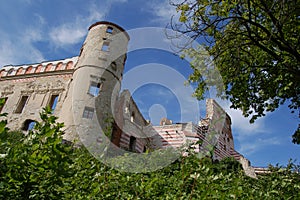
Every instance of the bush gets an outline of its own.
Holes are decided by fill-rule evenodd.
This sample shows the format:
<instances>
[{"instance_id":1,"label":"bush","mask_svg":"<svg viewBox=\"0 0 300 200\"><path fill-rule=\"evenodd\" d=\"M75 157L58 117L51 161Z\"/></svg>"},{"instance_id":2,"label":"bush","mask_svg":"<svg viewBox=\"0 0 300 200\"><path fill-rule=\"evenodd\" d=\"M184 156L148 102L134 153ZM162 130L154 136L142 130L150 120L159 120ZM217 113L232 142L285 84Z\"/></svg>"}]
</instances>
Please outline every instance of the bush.
<instances>
[{"instance_id":1,"label":"bush","mask_svg":"<svg viewBox=\"0 0 300 200\"><path fill-rule=\"evenodd\" d=\"M225 159L217 163L207 157L199 159L195 153L187 157L181 157L170 165L160 170L149 173L132 173L120 172L106 166L91 155L84 147L77 148L62 143L62 124L56 122L56 117L52 116L50 109L44 109L41 115L42 123L36 123L35 128L26 135L22 135L18 132L11 132L5 127L6 122L2 120L0 124L0 141L1 151L7 155L0 159L0 199L240 199L300 199L300 174L294 171L300 167L291 163L285 168L276 166L272 168L272 173L255 179L246 176L242 170L240 164L231 158ZM118 164L128 164L126 159L135 159L127 156L114 160ZM147 166L134 166L138 168ZM154 166L155 163L148 163Z\"/></svg>"}]
</instances>

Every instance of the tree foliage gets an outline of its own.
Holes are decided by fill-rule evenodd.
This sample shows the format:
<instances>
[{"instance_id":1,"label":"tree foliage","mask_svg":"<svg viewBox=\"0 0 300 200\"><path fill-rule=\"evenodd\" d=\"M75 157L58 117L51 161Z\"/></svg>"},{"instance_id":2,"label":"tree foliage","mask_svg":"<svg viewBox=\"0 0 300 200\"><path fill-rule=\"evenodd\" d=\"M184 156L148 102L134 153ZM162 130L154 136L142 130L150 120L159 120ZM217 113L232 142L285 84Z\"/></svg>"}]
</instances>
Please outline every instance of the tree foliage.
<instances>
[{"instance_id":1,"label":"tree foliage","mask_svg":"<svg viewBox=\"0 0 300 200\"><path fill-rule=\"evenodd\" d=\"M158 171L150 173L127 173L117 171L106 166L96 159L84 148L75 147L62 143L62 124L56 122L56 117L52 116L50 109L44 109L41 115L42 123L37 122L33 130L26 135L9 136L10 132L6 126L6 120L1 118L0 129L0 143L1 147L0 170L0 199L121 199L238 199L242 198L253 199L300 199L300 180L299 167L290 163L287 168L277 167L272 167L272 173L255 180L246 176L238 162L231 158L226 159L216 163L207 157L200 159L194 153L187 157L181 157L170 165ZM127 160L120 160L120 164L124 164Z\"/></svg>"},{"instance_id":2,"label":"tree foliage","mask_svg":"<svg viewBox=\"0 0 300 200\"><path fill-rule=\"evenodd\" d=\"M203 59L203 55L208 54L212 59L214 67L218 70L222 78L224 84L224 88L217 87L219 95L228 98L232 103L232 108L240 108L243 112L244 116L251 116L250 122L254 122L259 117L264 116L266 112L272 112L287 101L292 112L300 108L300 52L299 48L300 40L300 20L299 16L300 4L300 0L203 0L199 1L193 0L185 0L178 4L174 4L181 15L180 16L179 22L172 23L172 28L190 36L195 39L202 39L204 48L192 49L185 50L185 54L191 57L193 61L191 64L194 72L190 77L189 81L198 85L194 95L201 99L210 86L217 84L219 80L205 80L202 76L201 70L198 64ZM293 143L300 143L299 126L293 137Z\"/></svg>"}]
</instances>

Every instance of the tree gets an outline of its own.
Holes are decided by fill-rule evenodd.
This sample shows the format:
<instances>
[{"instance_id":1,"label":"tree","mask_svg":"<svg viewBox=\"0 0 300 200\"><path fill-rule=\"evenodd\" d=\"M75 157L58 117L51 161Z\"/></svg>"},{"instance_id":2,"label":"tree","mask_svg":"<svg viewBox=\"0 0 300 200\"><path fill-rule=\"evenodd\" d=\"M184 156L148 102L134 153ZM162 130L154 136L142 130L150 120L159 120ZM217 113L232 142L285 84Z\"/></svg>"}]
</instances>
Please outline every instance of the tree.
<instances>
[{"instance_id":1,"label":"tree","mask_svg":"<svg viewBox=\"0 0 300 200\"><path fill-rule=\"evenodd\" d=\"M219 71L225 88L216 87L219 95L228 99L232 102L231 108L241 109L245 117L251 116L251 124L259 117L264 116L266 112L273 112L281 105L287 102L291 112L299 111L300 107L300 52L299 48L300 40L300 21L299 16L300 4L299 0L205 0L197 1L185 0L178 4L173 4L177 9L180 14L179 22L172 21L171 27L175 30L188 35L195 39L204 39L203 44L204 48L193 49L189 48L184 50L184 54L190 56L192 60L191 66L194 71L189 78L189 83L194 83L198 85L195 91L195 96L201 100L209 87L216 84L216 80L207 81L202 77L201 70L197 65L203 57L204 50L213 60L213 65ZM293 143L300 144L300 123L297 129L293 136Z\"/></svg>"}]
</instances>

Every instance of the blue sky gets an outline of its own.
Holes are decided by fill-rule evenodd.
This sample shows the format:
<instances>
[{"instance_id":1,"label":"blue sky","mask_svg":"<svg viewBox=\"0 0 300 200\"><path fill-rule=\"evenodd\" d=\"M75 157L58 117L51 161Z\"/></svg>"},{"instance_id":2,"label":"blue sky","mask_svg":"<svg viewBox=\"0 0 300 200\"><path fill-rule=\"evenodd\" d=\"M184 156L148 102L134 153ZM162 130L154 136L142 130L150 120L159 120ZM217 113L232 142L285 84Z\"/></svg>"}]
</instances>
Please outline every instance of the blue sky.
<instances>
[{"instance_id":1,"label":"blue sky","mask_svg":"<svg viewBox=\"0 0 300 200\"><path fill-rule=\"evenodd\" d=\"M88 27L95 22L103 20L114 22L130 32L138 28L153 27L165 28L171 17L176 13L175 9L168 4L169 0L151 0L147 1L137 0L71 0L67 1L55 0L50 1L36 0L6 0L1 2L0 11L0 66L12 64L16 65L30 63L36 63L48 60L57 60L77 56L87 33ZM169 50L145 49L129 51L124 74L124 88L128 88L133 81L130 77L138 73L137 80L149 80L133 90L133 96L145 118L150 119L154 124L158 122L160 118L166 115L175 122L186 121L196 121L205 116L205 102L197 102L191 96L191 87L184 87L184 82L191 72L187 61L181 59ZM285 165L290 158L295 159L300 163L300 145L291 144L291 135L298 125L297 114L291 114L287 106L283 107L250 125L247 119L242 116L240 111L229 109L230 103L225 101L218 101L232 118L232 125L235 142L235 148L251 161L253 166L266 166L270 163ZM151 31L142 39L152 42ZM133 42L138 35L133 34L130 41ZM142 73L146 69L156 69ZM156 81L150 82L151 78Z\"/></svg>"}]
</instances>

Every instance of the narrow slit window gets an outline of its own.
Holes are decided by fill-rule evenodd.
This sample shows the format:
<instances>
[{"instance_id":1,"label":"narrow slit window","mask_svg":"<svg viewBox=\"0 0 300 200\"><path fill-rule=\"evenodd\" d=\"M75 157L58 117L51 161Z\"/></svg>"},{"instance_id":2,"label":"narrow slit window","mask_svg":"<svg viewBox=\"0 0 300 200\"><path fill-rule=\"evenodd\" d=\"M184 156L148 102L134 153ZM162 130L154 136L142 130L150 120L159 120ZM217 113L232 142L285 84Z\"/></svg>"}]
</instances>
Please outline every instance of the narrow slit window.
<instances>
[{"instance_id":1,"label":"narrow slit window","mask_svg":"<svg viewBox=\"0 0 300 200\"><path fill-rule=\"evenodd\" d=\"M30 96L22 96L15 111L15 113L19 114L22 113L23 110L26 104L29 97Z\"/></svg>"},{"instance_id":2,"label":"narrow slit window","mask_svg":"<svg viewBox=\"0 0 300 200\"><path fill-rule=\"evenodd\" d=\"M8 98L7 97L3 98L4 100L3 105L0 106L0 113L1 113L3 109L5 104L6 104Z\"/></svg>"},{"instance_id":3,"label":"narrow slit window","mask_svg":"<svg viewBox=\"0 0 300 200\"><path fill-rule=\"evenodd\" d=\"M99 95L99 93L101 90L102 85L101 83L92 81L90 84L89 91L88 93L95 97Z\"/></svg>"},{"instance_id":4,"label":"narrow slit window","mask_svg":"<svg viewBox=\"0 0 300 200\"><path fill-rule=\"evenodd\" d=\"M135 113L133 111L131 114L130 121L133 122L135 121Z\"/></svg>"},{"instance_id":5,"label":"narrow slit window","mask_svg":"<svg viewBox=\"0 0 300 200\"><path fill-rule=\"evenodd\" d=\"M106 32L112 34L113 32L113 28L111 27L107 27L107 28Z\"/></svg>"},{"instance_id":6,"label":"narrow slit window","mask_svg":"<svg viewBox=\"0 0 300 200\"><path fill-rule=\"evenodd\" d=\"M112 62L111 64L111 68L115 71L117 70L117 67L116 62Z\"/></svg>"},{"instance_id":7,"label":"narrow slit window","mask_svg":"<svg viewBox=\"0 0 300 200\"><path fill-rule=\"evenodd\" d=\"M56 107L58 100L59 95L51 95L49 102L49 104L48 104L52 111L54 111Z\"/></svg>"},{"instance_id":8,"label":"narrow slit window","mask_svg":"<svg viewBox=\"0 0 300 200\"><path fill-rule=\"evenodd\" d=\"M81 117L88 119L92 119L94 114L94 108L89 107L85 107L84 109L83 116Z\"/></svg>"},{"instance_id":9,"label":"narrow slit window","mask_svg":"<svg viewBox=\"0 0 300 200\"><path fill-rule=\"evenodd\" d=\"M102 46L102 49L100 50L105 51L109 51L109 43L108 42L104 42Z\"/></svg>"}]
</instances>

